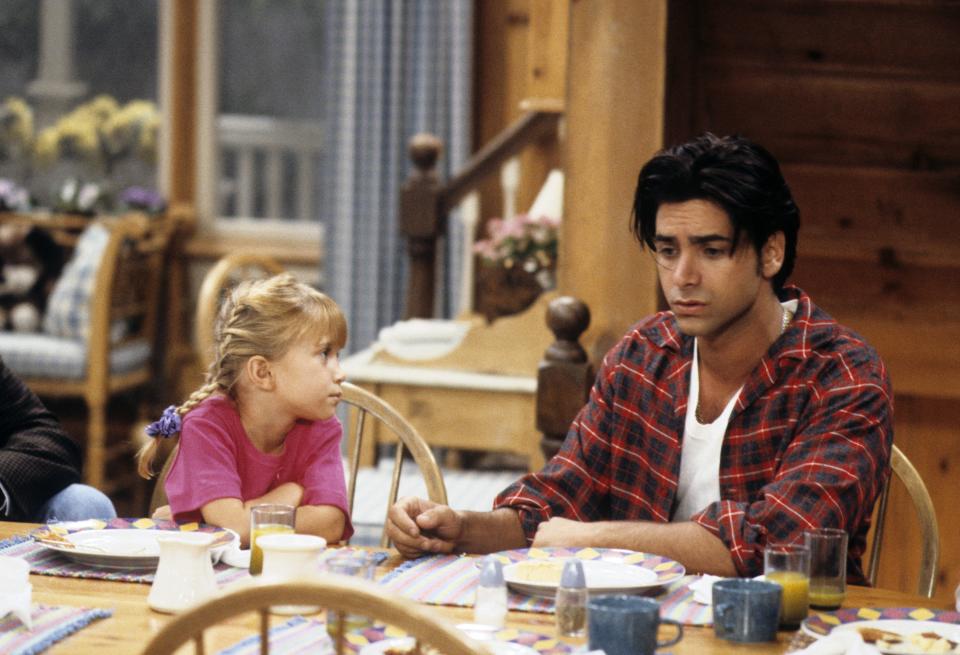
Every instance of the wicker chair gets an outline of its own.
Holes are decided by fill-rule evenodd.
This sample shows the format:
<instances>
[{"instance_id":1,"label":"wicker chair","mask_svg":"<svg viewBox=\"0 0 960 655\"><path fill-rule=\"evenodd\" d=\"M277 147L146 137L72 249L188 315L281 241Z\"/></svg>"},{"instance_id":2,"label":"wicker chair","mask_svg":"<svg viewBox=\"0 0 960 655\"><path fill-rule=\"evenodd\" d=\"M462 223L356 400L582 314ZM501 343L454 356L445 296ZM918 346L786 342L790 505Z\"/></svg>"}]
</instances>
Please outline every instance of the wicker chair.
<instances>
[{"instance_id":1,"label":"wicker chair","mask_svg":"<svg viewBox=\"0 0 960 655\"><path fill-rule=\"evenodd\" d=\"M0 351L8 365L41 397L83 397L87 407L85 481L109 494L134 478L107 476L108 463L131 457L130 443L107 444L106 405L113 395L144 386L156 377L157 320L162 288L165 252L177 220L134 214L86 221L78 239L76 216L40 223L52 231L60 242L77 248L50 296L42 334L0 334ZM61 312L57 298L71 306ZM127 466L117 466L117 470L129 470Z\"/></svg>"}]
</instances>

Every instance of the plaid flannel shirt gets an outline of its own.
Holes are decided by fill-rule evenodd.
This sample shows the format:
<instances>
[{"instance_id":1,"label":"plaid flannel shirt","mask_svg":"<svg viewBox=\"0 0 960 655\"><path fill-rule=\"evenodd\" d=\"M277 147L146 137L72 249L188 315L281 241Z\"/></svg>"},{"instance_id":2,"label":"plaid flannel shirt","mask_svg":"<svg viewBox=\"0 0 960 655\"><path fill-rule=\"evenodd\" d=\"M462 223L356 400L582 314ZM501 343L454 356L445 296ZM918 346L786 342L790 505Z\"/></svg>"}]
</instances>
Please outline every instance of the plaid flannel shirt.
<instances>
[{"instance_id":1,"label":"plaid flannel shirt","mask_svg":"<svg viewBox=\"0 0 960 655\"><path fill-rule=\"evenodd\" d=\"M745 383L730 418L720 457L720 499L690 518L724 541L741 576L762 574L765 543L802 541L803 530L815 527L840 527L850 532L848 580L864 582L861 562L874 503L890 471L889 460L892 441L892 393L885 367L876 352L857 335L816 307L804 292L792 286L781 291L781 300L798 299L798 310L786 331L775 341ZM606 356L588 401L573 422L561 450L540 472L528 474L501 492L493 505L518 510L525 535L532 542L538 524L554 515L580 521L619 520L670 521L676 498L694 338L680 334L672 313L662 312L637 323Z\"/></svg>"}]
</instances>

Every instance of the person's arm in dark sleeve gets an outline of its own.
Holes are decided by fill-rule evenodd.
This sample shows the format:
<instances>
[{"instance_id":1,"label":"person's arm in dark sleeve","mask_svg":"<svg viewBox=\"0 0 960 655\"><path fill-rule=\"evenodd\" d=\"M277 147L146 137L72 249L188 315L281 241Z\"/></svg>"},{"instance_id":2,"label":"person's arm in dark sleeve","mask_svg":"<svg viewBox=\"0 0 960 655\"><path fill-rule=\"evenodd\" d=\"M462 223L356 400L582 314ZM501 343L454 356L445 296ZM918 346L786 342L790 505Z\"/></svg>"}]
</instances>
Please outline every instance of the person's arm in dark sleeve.
<instances>
[{"instance_id":1,"label":"person's arm in dark sleeve","mask_svg":"<svg viewBox=\"0 0 960 655\"><path fill-rule=\"evenodd\" d=\"M29 520L49 498L72 483L79 482L82 462L80 446L65 433L56 417L42 403L0 360L0 482L9 499L4 518L12 520Z\"/></svg>"}]
</instances>

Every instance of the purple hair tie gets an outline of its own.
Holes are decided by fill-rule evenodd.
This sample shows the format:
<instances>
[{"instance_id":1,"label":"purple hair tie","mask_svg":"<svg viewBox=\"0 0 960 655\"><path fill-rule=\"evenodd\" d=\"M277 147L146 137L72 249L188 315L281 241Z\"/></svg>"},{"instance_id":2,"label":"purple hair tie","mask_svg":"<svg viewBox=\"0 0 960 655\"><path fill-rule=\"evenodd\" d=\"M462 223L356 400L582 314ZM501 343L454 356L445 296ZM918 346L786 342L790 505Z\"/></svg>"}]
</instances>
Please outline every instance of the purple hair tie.
<instances>
[{"instance_id":1,"label":"purple hair tie","mask_svg":"<svg viewBox=\"0 0 960 655\"><path fill-rule=\"evenodd\" d=\"M181 430L182 423L180 415L177 412L175 406L171 405L164 410L160 419L148 425L145 429L146 434L150 437L162 437L166 438L177 435Z\"/></svg>"}]
</instances>

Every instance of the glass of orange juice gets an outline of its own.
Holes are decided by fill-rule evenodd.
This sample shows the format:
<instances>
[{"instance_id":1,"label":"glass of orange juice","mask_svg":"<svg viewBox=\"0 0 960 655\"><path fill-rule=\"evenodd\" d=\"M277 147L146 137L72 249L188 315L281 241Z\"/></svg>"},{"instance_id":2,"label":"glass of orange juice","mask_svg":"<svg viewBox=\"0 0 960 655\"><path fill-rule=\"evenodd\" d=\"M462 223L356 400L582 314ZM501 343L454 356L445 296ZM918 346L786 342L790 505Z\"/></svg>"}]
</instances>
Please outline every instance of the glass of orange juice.
<instances>
[{"instance_id":1,"label":"glass of orange juice","mask_svg":"<svg viewBox=\"0 0 960 655\"><path fill-rule=\"evenodd\" d=\"M810 551L807 546L800 544L767 544L764 553L764 579L780 584L783 589L781 604L780 623L781 629L796 629L807 616L809 607L810 565Z\"/></svg>"},{"instance_id":2,"label":"glass of orange juice","mask_svg":"<svg viewBox=\"0 0 960 655\"><path fill-rule=\"evenodd\" d=\"M251 510L251 530L250 537L251 551L250 566L249 570L252 575L258 575L262 572L263 560L263 553L256 540L261 536L268 534L287 533L293 533L295 522L295 506L280 504L261 504L254 506Z\"/></svg>"}]
</instances>

